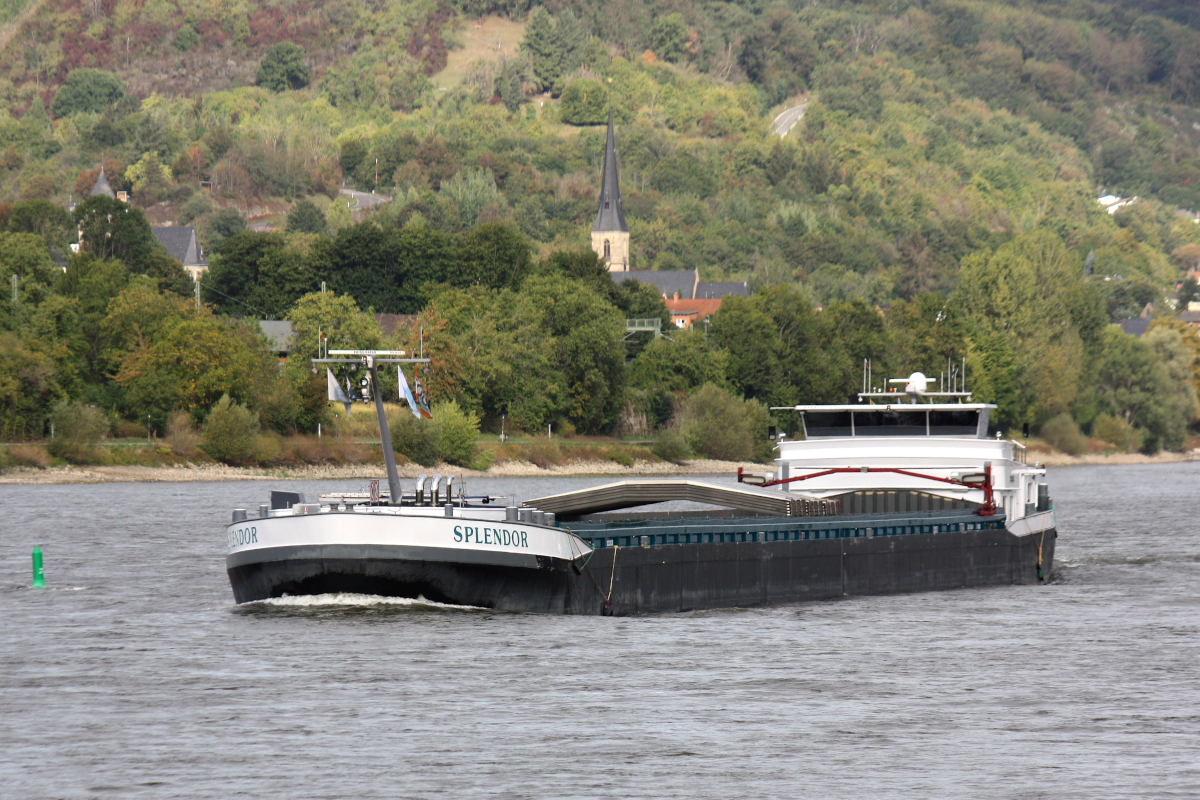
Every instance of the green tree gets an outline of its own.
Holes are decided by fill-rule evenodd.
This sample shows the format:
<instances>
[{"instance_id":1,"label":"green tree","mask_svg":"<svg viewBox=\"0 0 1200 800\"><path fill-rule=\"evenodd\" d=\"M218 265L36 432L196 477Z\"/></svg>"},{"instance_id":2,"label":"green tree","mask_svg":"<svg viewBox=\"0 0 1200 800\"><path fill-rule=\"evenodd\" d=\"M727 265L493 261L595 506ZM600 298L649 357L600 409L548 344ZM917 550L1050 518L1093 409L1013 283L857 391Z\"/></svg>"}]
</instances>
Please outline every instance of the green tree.
<instances>
[{"instance_id":1,"label":"green tree","mask_svg":"<svg viewBox=\"0 0 1200 800\"><path fill-rule=\"evenodd\" d=\"M720 310L713 316L709 334L711 343L730 353L726 370L731 385L740 393L751 398L771 397L780 384L779 354L780 346L773 319L754 303L752 298L728 297L723 300Z\"/></svg>"},{"instance_id":2,"label":"green tree","mask_svg":"<svg viewBox=\"0 0 1200 800\"><path fill-rule=\"evenodd\" d=\"M47 200L39 199L20 202L14 205L10 214L8 226L12 232L36 234L41 237L48 246L54 246L62 250L66 250L66 245L74 233L74 228L70 214L62 206Z\"/></svg>"},{"instance_id":3,"label":"green tree","mask_svg":"<svg viewBox=\"0 0 1200 800\"><path fill-rule=\"evenodd\" d=\"M226 394L221 397L209 414L202 427L203 449L207 454L221 462L232 464L240 464L248 462L255 453L256 439L260 429L260 422L257 415L249 409L235 402Z\"/></svg>"},{"instance_id":4,"label":"green tree","mask_svg":"<svg viewBox=\"0 0 1200 800\"><path fill-rule=\"evenodd\" d=\"M580 78L571 82L562 93L560 111L563 122L575 125L595 125L604 123L607 119L608 103L608 91L599 81L588 78Z\"/></svg>"},{"instance_id":5,"label":"green tree","mask_svg":"<svg viewBox=\"0 0 1200 800\"><path fill-rule=\"evenodd\" d=\"M459 287L477 284L491 288L516 287L520 285L532 269L532 250L529 241L512 222L481 224L458 240L453 264L447 278L450 283Z\"/></svg>"},{"instance_id":6,"label":"green tree","mask_svg":"<svg viewBox=\"0 0 1200 800\"><path fill-rule=\"evenodd\" d=\"M257 84L277 93L290 89L301 89L308 85L310 78L305 51L298 45L292 42L278 42L270 47L258 65Z\"/></svg>"},{"instance_id":7,"label":"green tree","mask_svg":"<svg viewBox=\"0 0 1200 800\"><path fill-rule=\"evenodd\" d=\"M684 18L681 13L676 12L667 15L658 17L651 28L650 35L651 48L658 57L676 64L685 58L689 34Z\"/></svg>"},{"instance_id":8,"label":"green tree","mask_svg":"<svg viewBox=\"0 0 1200 800\"><path fill-rule=\"evenodd\" d=\"M544 7L539 6L532 13L526 26L524 39L521 44L521 52L529 57L533 71L541 88L547 89L553 86L562 73L563 53L557 29L551 17Z\"/></svg>"},{"instance_id":9,"label":"green tree","mask_svg":"<svg viewBox=\"0 0 1200 800\"><path fill-rule=\"evenodd\" d=\"M208 251L215 254L220 252L226 240L238 234L246 229L246 220L236 208L223 208L201 219L199 230Z\"/></svg>"},{"instance_id":10,"label":"green tree","mask_svg":"<svg viewBox=\"0 0 1200 800\"><path fill-rule=\"evenodd\" d=\"M224 395L240 400L252 398L256 384L264 378L264 361L256 350L257 336L247 335L210 315L178 318L164 326L149 347L132 350L121 359L114 381L126 390L126 400L129 410L140 418L149 412L160 426L173 410L185 410L198 420L204 418L212 406Z\"/></svg>"},{"instance_id":11,"label":"green tree","mask_svg":"<svg viewBox=\"0 0 1200 800\"><path fill-rule=\"evenodd\" d=\"M0 331L0 435L7 441L39 438L43 432L48 410L55 402L63 397L52 359L47 354L32 349L14 333Z\"/></svg>"},{"instance_id":12,"label":"green tree","mask_svg":"<svg viewBox=\"0 0 1200 800\"><path fill-rule=\"evenodd\" d=\"M103 70L91 68L78 68L69 73L66 80L56 93L50 109L56 118L61 118L78 113L102 113L108 106L117 104L125 95L125 87L114 75Z\"/></svg>"},{"instance_id":13,"label":"green tree","mask_svg":"<svg viewBox=\"0 0 1200 800\"><path fill-rule=\"evenodd\" d=\"M210 262L210 268L205 278L205 287L214 291L203 298L225 313L240 316L251 314L272 318L267 309L260 309L254 301L257 297L260 280L259 272L264 261L284 248L284 240L281 234L244 231L231 237L224 242L220 253L212 255ZM310 283L306 290L313 289ZM270 293L270 288L263 293Z\"/></svg>"},{"instance_id":14,"label":"green tree","mask_svg":"<svg viewBox=\"0 0 1200 800\"><path fill-rule=\"evenodd\" d=\"M708 348L702 331L682 330L672 333L672 339L663 338L655 339L645 346L630 365L630 384L636 388L647 389L664 388L669 391L689 391L707 384L723 387L727 385L726 372L729 356L724 350Z\"/></svg>"},{"instance_id":15,"label":"green tree","mask_svg":"<svg viewBox=\"0 0 1200 800\"><path fill-rule=\"evenodd\" d=\"M91 196L75 208L75 219L81 235L80 246L81 251L91 253L104 260L119 260L134 272L143 272L148 255L159 246L152 233L150 226L139 209L115 199L103 196Z\"/></svg>"},{"instance_id":16,"label":"green tree","mask_svg":"<svg viewBox=\"0 0 1200 800\"><path fill-rule=\"evenodd\" d=\"M287 217L287 231L292 232L299 232L316 234L325 232L326 222L324 214L309 200L301 200L293 206Z\"/></svg>"},{"instance_id":17,"label":"green tree","mask_svg":"<svg viewBox=\"0 0 1200 800\"><path fill-rule=\"evenodd\" d=\"M765 406L755 400L743 400L726 390L711 384L706 384L691 395L681 407L679 418L681 432L690 450L700 456L727 461L765 461L770 458L771 448L767 433L770 416Z\"/></svg>"},{"instance_id":18,"label":"green tree","mask_svg":"<svg viewBox=\"0 0 1200 800\"><path fill-rule=\"evenodd\" d=\"M315 292L301 297L287 316L293 327L292 351L289 357L289 367L297 366L306 371L311 368L310 358L318 357L318 336L324 335L327 349L377 349L380 345L381 337L377 323L373 316L360 310L353 298L347 295L337 295L331 292Z\"/></svg>"}]
</instances>

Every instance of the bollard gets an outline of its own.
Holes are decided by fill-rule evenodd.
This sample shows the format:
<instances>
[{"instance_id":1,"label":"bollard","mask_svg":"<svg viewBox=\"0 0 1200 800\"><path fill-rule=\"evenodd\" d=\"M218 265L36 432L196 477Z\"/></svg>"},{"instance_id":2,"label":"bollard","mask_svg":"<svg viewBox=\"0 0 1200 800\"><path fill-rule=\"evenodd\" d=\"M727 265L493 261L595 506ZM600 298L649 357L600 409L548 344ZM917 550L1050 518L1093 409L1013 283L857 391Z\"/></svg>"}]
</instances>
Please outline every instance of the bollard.
<instances>
[{"instance_id":1,"label":"bollard","mask_svg":"<svg viewBox=\"0 0 1200 800\"><path fill-rule=\"evenodd\" d=\"M40 547L35 546L32 552L32 559L33 577L32 588L44 588L43 563L43 556Z\"/></svg>"}]
</instances>

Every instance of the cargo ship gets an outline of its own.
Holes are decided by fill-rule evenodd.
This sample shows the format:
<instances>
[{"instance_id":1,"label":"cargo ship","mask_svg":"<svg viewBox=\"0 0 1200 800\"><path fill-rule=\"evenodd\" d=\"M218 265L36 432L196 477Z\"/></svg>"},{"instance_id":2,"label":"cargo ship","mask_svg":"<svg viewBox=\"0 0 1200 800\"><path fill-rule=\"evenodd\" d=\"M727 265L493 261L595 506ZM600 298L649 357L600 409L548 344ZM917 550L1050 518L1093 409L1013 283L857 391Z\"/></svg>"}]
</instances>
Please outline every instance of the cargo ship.
<instances>
[{"instance_id":1,"label":"cargo ship","mask_svg":"<svg viewBox=\"0 0 1200 800\"><path fill-rule=\"evenodd\" d=\"M505 611L562 614L624 615L783 604L840 597L1046 582L1051 572L1057 531L1044 468L1027 463L1021 443L987 435L993 404L973 403L968 392L928 391L929 380L918 372L902 380L904 391L862 391L856 404L799 406L773 410L799 414L796 437L779 436L772 471L731 475L729 481L635 479L509 504L505 498L468 494L451 478L421 476L409 490L401 487L390 448L384 447L388 488L374 481L367 492L324 494L311 503L298 494L274 492L252 518L248 509L235 509L227 532L226 566L236 602L340 592L396 596ZM333 351L365 366L374 386L378 364L397 362L401 352ZM378 391L375 400L383 442L390 439Z\"/></svg>"}]
</instances>

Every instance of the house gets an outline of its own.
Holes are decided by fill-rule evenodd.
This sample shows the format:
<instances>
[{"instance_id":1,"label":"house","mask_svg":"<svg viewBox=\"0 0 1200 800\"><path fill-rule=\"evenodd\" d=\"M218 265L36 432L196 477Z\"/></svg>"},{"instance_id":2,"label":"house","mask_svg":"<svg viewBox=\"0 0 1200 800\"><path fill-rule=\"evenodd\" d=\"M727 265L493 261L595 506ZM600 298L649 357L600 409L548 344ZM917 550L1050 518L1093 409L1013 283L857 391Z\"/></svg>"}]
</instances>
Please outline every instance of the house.
<instances>
[{"instance_id":1,"label":"house","mask_svg":"<svg viewBox=\"0 0 1200 800\"><path fill-rule=\"evenodd\" d=\"M387 336L393 336L402 325L410 329L416 327L418 323L418 315L376 313L375 318L381 333Z\"/></svg>"},{"instance_id":2,"label":"house","mask_svg":"<svg viewBox=\"0 0 1200 800\"><path fill-rule=\"evenodd\" d=\"M721 298L707 299L683 299L667 298L665 303L670 313L673 324L679 329L690 329L697 323L711 317L720 307L722 302Z\"/></svg>"},{"instance_id":3,"label":"house","mask_svg":"<svg viewBox=\"0 0 1200 800\"><path fill-rule=\"evenodd\" d=\"M209 266L204 255L194 227L190 226L165 226L163 227L152 227L153 234L170 256L181 263L194 282L199 280L201 275L208 270Z\"/></svg>"},{"instance_id":4,"label":"house","mask_svg":"<svg viewBox=\"0 0 1200 800\"><path fill-rule=\"evenodd\" d=\"M293 327L291 322L286 320L260 320L259 325L260 329L270 343L272 351L281 359L286 358L290 352L293 333Z\"/></svg>"},{"instance_id":5,"label":"house","mask_svg":"<svg viewBox=\"0 0 1200 800\"><path fill-rule=\"evenodd\" d=\"M1192 327L1200 327L1200 311L1192 311L1188 310L1182 312L1178 315L1178 319L1183 322Z\"/></svg>"},{"instance_id":6,"label":"house","mask_svg":"<svg viewBox=\"0 0 1200 800\"><path fill-rule=\"evenodd\" d=\"M1123 333L1139 338L1147 332L1151 319L1144 317L1126 319L1120 323Z\"/></svg>"},{"instance_id":7,"label":"house","mask_svg":"<svg viewBox=\"0 0 1200 800\"><path fill-rule=\"evenodd\" d=\"M620 282L633 280L656 287L664 299L678 298L683 299L719 299L729 295L750 296L751 292L745 282L701 282L697 270L664 271L627 271L609 273L613 280Z\"/></svg>"}]
</instances>

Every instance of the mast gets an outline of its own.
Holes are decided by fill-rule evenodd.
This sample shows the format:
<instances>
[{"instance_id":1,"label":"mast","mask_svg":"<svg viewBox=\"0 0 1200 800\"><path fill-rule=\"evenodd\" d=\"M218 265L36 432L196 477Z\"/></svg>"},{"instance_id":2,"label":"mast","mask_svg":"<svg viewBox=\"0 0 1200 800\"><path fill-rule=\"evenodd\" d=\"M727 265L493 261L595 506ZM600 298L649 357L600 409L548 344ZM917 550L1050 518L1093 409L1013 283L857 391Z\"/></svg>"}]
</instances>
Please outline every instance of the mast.
<instances>
[{"instance_id":1,"label":"mast","mask_svg":"<svg viewBox=\"0 0 1200 800\"><path fill-rule=\"evenodd\" d=\"M338 358L313 358L312 363L351 363L362 364L367 368L374 391L374 401L380 433L389 489L389 505L400 506L402 495L399 478L391 443L390 434L377 375L377 364L429 363L429 358L393 358L389 356L406 356L405 351L347 350L330 350L327 355L344 357Z\"/></svg>"}]
</instances>

